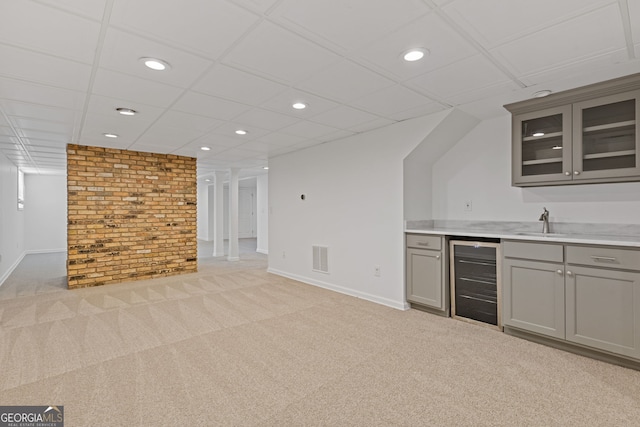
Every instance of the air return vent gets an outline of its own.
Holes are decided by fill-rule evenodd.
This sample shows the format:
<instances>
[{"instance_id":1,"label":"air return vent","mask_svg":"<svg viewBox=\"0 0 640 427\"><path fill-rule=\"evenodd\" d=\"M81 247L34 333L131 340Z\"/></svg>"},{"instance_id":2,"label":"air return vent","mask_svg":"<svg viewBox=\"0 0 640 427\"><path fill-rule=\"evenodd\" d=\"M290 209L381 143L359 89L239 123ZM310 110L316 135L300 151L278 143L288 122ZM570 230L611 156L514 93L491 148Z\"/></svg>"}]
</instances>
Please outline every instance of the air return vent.
<instances>
[{"instance_id":1,"label":"air return vent","mask_svg":"<svg viewBox=\"0 0 640 427\"><path fill-rule=\"evenodd\" d=\"M328 247L324 246L316 246L312 246L313 254L313 268L312 266L313 271L327 273L329 272L328 265Z\"/></svg>"}]
</instances>

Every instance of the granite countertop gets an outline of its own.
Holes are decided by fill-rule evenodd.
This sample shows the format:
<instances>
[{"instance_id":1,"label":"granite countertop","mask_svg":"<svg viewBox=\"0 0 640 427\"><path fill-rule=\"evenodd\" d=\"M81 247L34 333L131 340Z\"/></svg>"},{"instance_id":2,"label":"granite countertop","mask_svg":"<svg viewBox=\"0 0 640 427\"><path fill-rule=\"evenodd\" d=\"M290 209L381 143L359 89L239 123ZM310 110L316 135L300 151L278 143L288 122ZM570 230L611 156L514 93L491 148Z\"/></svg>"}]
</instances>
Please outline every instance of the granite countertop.
<instances>
[{"instance_id":1,"label":"granite countertop","mask_svg":"<svg viewBox=\"0 0 640 427\"><path fill-rule=\"evenodd\" d=\"M552 224L551 233L547 234L540 233L541 225L537 222L530 223L512 222L447 221L431 220L424 221L407 221L405 227L405 233L493 238L513 240L520 240L540 242L569 243L599 245L622 246L636 248L640 248L640 225L594 224L560 223Z\"/></svg>"}]
</instances>

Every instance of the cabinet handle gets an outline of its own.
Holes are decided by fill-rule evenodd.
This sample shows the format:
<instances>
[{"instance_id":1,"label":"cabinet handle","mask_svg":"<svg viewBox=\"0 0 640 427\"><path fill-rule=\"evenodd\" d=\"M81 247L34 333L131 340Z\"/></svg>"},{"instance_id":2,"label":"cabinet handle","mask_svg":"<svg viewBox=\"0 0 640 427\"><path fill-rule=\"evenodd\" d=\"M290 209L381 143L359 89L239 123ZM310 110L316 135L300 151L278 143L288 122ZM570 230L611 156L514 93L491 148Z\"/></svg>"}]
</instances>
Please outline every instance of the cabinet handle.
<instances>
[{"instance_id":1,"label":"cabinet handle","mask_svg":"<svg viewBox=\"0 0 640 427\"><path fill-rule=\"evenodd\" d=\"M436 258L436 260L440 260L441 256L440 258L440 255L438 255L434 258Z\"/></svg>"},{"instance_id":2,"label":"cabinet handle","mask_svg":"<svg viewBox=\"0 0 640 427\"><path fill-rule=\"evenodd\" d=\"M580 171L576 171L578 170L574 171L574 175L579 175L580 173Z\"/></svg>"},{"instance_id":3,"label":"cabinet handle","mask_svg":"<svg viewBox=\"0 0 640 427\"><path fill-rule=\"evenodd\" d=\"M559 269L556 271L558 275L563 275L563 270Z\"/></svg>"},{"instance_id":4,"label":"cabinet handle","mask_svg":"<svg viewBox=\"0 0 640 427\"><path fill-rule=\"evenodd\" d=\"M564 171L566 172L564 173L566 176L570 176L572 174L568 171Z\"/></svg>"},{"instance_id":5,"label":"cabinet handle","mask_svg":"<svg viewBox=\"0 0 640 427\"><path fill-rule=\"evenodd\" d=\"M420 246L429 246L429 243L427 242L418 242L417 245Z\"/></svg>"},{"instance_id":6,"label":"cabinet handle","mask_svg":"<svg viewBox=\"0 0 640 427\"><path fill-rule=\"evenodd\" d=\"M571 271L567 271L566 275L567 274L569 276L573 276L573 273Z\"/></svg>"},{"instance_id":7,"label":"cabinet handle","mask_svg":"<svg viewBox=\"0 0 640 427\"><path fill-rule=\"evenodd\" d=\"M592 260L595 262L602 262L613 263L617 262L617 259L615 257L595 256L591 256Z\"/></svg>"}]
</instances>

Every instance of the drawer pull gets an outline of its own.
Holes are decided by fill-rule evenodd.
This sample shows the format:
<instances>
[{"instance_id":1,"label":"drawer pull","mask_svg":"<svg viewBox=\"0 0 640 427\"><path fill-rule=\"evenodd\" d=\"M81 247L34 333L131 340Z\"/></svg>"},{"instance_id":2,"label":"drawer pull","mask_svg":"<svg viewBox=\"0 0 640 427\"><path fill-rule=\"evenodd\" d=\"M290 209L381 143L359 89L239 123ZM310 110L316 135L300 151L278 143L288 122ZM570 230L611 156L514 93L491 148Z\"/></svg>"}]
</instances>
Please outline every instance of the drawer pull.
<instances>
[{"instance_id":1,"label":"drawer pull","mask_svg":"<svg viewBox=\"0 0 640 427\"><path fill-rule=\"evenodd\" d=\"M417 242L417 245L420 246L429 246L429 243L427 242Z\"/></svg>"},{"instance_id":2,"label":"drawer pull","mask_svg":"<svg viewBox=\"0 0 640 427\"><path fill-rule=\"evenodd\" d=\"M615 257L595 256L591 256L591 259L595 262L617 263L617 259Z\"/></svg>"},{"instance_id":3,"label":"drawer pull","mask_svg":"<svg viewBox=\"0 0 640 427\"><path fill-rule=\"evenodd\" d=\"M573 276L573 272L569 271L567 271L567 275L569 276Z\"/></svg>"},{"instance_id":4,"label":"drawer pull","mask_svg":"<svg viewBox=\"0 0 640 427\"><path fill-rule=\"evenodd\" d=\"M559 269L555 272L559 275L563 275L563 270Z\"/></svg>"},{"instance_id":5,"label":"drawer pull","mask_svg":"<svg viewBox=\"0 0 640 427\"><path fill-rule=\"evenodd\" d=\"M440 260L440 255L438 255L434 258L436 258L436 260Z\"/></svg>"}]
</instances>

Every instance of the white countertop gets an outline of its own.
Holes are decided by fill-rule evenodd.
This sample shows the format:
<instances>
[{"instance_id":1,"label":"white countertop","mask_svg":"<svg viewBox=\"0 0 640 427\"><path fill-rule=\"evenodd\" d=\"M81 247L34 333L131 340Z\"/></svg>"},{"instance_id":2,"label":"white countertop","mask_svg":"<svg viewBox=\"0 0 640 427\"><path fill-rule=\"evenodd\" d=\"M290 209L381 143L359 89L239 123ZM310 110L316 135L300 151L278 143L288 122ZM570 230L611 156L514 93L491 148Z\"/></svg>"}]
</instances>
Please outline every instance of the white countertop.
<instances>
[{"instance_id":1,"label":"white countertop","mask_svg":"<svg viewBox=\"0 0 640 427\"><path fill-rule=\"evenodd\" d=\"M568 234L552 233L544 235L541 233L528 233L530 232L517 233L512 231L482 230L477 230L458 228L451 228L433 227L435 228L415 229L405 229L406 233L437 235L458 236L479 237L544 242L586 244L597 245L623 246L627 247L640 248L640 239L638 236L600 235L578 234Z\"/></svg>"}]
</instances>

